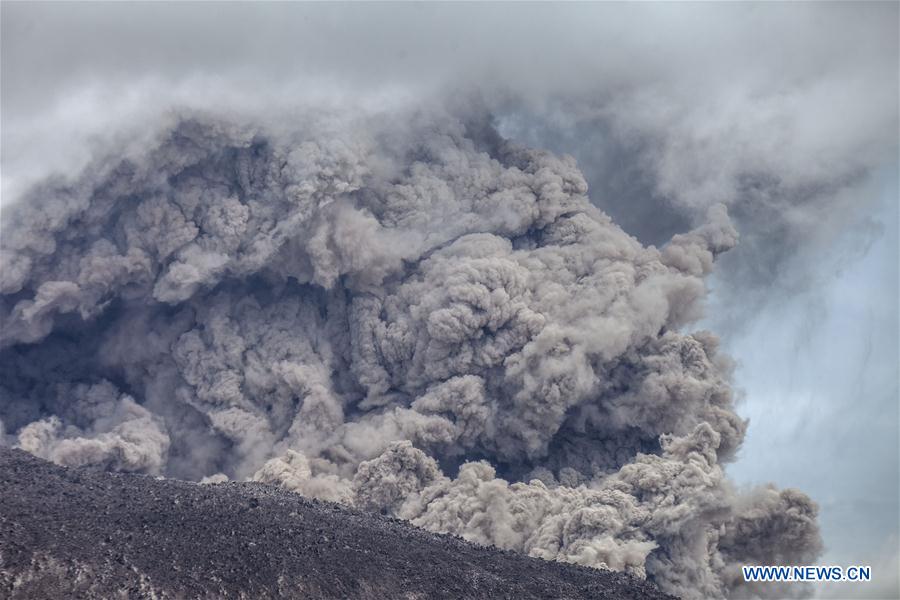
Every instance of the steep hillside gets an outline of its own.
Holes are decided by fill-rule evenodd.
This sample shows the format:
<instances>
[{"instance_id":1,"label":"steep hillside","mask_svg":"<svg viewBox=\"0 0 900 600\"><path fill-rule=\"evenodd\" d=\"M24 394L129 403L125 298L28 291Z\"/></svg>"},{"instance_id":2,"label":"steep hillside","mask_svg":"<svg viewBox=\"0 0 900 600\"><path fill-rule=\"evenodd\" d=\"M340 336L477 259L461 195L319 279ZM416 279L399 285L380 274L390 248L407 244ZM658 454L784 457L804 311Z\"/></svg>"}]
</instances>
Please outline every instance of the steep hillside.
<instances>
[{"instance_id":1,"label":"steep hillside","mask_svg":"<svg viewBox=\"0 0 900 600\"><path fill-rule=\"evenodd\" d=\"M409 598L605 598L647 600L670 598L648 583L621 574L537 559L474 545L454 537L429 533L399 521L354 511L260 484L203 485L148 477L58 467L18 450L0 449L0 596L15 598Z\"/></svg>"}]
</instances>

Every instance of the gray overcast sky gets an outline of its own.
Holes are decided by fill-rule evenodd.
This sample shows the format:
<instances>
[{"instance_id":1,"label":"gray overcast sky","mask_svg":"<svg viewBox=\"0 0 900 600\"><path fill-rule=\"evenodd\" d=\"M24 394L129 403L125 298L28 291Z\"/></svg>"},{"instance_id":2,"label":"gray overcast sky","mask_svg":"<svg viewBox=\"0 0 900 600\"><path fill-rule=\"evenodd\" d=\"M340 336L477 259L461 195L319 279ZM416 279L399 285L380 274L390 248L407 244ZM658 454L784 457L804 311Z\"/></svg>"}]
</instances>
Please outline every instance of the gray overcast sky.
<instances>
[{"instance_id":1,"label":"gray overcast sky","mask_svg":"<svg viewBox=\"0 0 900 600\"><path fill-rule=\"evenodd\" d=\"M642 241L658 243L700 218L709 204L725 201L739 225L743 243L723 261L712 283L715 291L705 325L720 331L739 364L736 381L747 392L742 411L752 419L747 445L732 472L740 482L774 481L806 490L820 502L829 557L841 563L898 559L897 282L898 3L536 4L452 4L2 3L2 144L3 202L13 201L23 186L53 170L72 171L85 163L97 139L140 124L174 105L271 111L321 102L370 105L423 102L478 91L495 114L503 134L576 157L591 185L591 198ZM896 593L896 581L852 593Z\"/></svg>"}]
</instances>

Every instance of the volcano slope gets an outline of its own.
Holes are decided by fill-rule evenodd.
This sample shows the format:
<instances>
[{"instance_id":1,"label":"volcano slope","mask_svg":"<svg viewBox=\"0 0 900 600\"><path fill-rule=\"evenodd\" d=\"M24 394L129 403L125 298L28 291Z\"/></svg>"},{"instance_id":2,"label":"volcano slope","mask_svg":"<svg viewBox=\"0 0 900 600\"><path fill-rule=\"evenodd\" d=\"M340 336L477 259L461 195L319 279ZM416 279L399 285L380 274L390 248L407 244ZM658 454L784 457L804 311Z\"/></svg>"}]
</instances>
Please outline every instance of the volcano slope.
<instances>
[{"instance_id":1,"label":"volcano slope","mask_svg":"<svg viewBox=\"0 0 900 600\"><path fill-rule=\"evenodd\" d=\"M0 596L14 598L596 598L651 600L671 598L648 583L625 574L548 561L472 544L456 537L431 533L401 521L303 497L273 486L253 483L205 485L136 475L107 473L89 469L60 467L18 450L0 449Z\"/></svg>"}]
</instances>

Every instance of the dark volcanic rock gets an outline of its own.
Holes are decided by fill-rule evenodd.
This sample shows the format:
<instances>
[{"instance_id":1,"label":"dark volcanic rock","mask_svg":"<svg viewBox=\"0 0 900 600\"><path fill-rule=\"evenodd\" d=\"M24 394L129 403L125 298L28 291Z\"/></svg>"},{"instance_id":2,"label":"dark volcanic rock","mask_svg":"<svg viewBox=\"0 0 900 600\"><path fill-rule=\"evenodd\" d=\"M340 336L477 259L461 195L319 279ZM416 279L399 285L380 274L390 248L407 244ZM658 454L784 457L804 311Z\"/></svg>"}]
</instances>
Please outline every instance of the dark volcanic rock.
<instances>
[{"instance_id":1,"label":"dark volcanic rock","mask_svg":"<svg viewBox=\"0 0 900 600\"><path fill-rule=\"evenodd\" d=\"M390 599L462 598L567 598L670 599L648 583L622 574L530 558L517 554L477 546L454 537L429 533L402 522L308 499L276 488L257 484L203 485L155 478L58 467L20 451L0 449L0 598L367 598Z\"/></svg>"}]
</instances>

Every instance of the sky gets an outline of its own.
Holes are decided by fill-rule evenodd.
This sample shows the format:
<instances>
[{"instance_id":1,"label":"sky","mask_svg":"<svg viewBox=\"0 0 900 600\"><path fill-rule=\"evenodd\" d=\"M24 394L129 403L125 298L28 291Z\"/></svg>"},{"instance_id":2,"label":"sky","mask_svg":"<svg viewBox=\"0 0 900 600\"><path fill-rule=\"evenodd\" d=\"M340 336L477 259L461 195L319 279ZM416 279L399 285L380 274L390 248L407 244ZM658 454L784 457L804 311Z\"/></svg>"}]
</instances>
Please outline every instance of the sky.
<instances>
[{"instance_id":1,"label":"sky","mask_svg":"<svg viewBox=\"0 0 900 600\"><path fill-rule=\"evenodd\" d=\"M807 491L820 505L821 524L826 545L822 564L871 564L880 578L876 583L848 589L849 584L823 585L819 591L822 597L891 597L897 590L898 491L900 469L897 437L898 409L898 241L897 168L878 173L869 191L878 200L869 216L879 227L877 236L851 260L839 266L833 261L823 266L822 284L803 293L775 298L738 335L724 336L725 347L739 362L735 378L744 395L739 410L751 423L739 458L729 471L736 481L747 484L769 481ZM855 242L838 238L837 245ZM715 330L714 317L708 325Z\"/></svg>"},{"instance_id":2,"label":"sky","mask_svg":"<svg viewBox=\"0 0 900 600\"><path fill-rule=\"evenodd\" d=\"M740 486L769 481L806 491L820 503L827 563L898 562L898 259L898 3L540 4L186 4L2 3L2 80L0 84L2 203L12 203L29 184L52 172L75 173L107 138L139 130L142 123L174 107L288 113L324 103L374 107L433 102L483 102L494 114L499 132L514 140L574 156L589 183L591 199L641 242L658 244L702 221L711 204L725 203L741 234L741 244L721 259L710 283L713 292L702 325L719 333L736 363L735 382L742 396L740 412L751 420L748 437L730 473ZM858 589L822 588L822 596L896 594L897 579Z\"/></svg>"}]
</instances>

